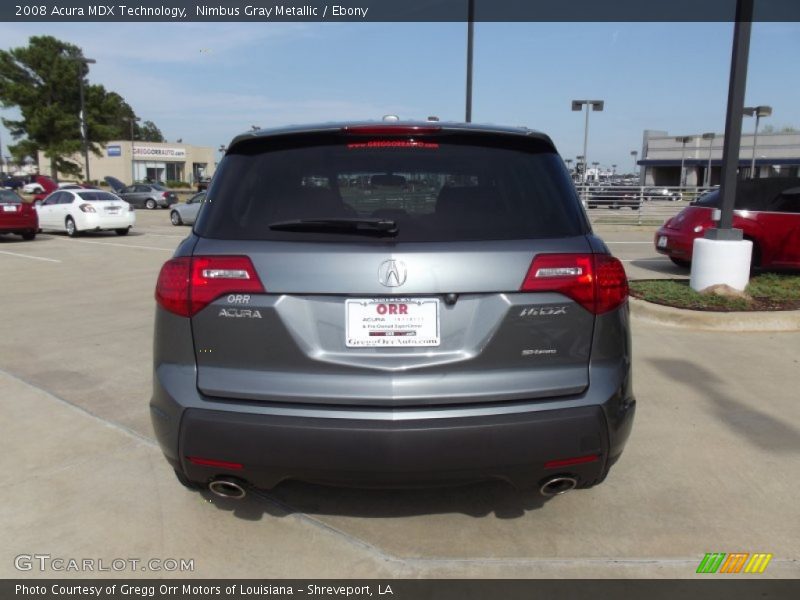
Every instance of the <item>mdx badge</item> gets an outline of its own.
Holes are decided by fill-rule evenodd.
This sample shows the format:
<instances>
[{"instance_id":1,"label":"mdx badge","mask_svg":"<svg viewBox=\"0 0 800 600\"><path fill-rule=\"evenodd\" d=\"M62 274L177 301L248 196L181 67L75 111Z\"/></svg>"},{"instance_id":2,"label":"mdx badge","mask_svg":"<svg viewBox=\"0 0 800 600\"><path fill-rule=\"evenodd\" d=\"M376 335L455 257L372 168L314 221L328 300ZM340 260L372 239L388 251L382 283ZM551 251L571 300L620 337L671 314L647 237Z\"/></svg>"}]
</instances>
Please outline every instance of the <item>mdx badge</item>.
<instances>
[{"instance_id":1,"label":"mdx badge","mask_svg":"<svg viewBox=\"0 0 800 600\"><path fill-rule=\"evenodd\" d=\"M522 309L519 315L521 317L550 316L561 315L567 314L566 313L567 306L551 306L549 307L534 307Z\"/></svg>"},{"instance_id":2,"label":"mdx badge","mask_svg":"<svg viewBox=\"0 0 800 600\"><path fill-rule=\"evenodd\" d=\"M381 263L378 270L378 282L387 287L399 287L405 283L407 275L407 271L405 263L401 261L391 259Z\"/></svg>"}]
</instances>

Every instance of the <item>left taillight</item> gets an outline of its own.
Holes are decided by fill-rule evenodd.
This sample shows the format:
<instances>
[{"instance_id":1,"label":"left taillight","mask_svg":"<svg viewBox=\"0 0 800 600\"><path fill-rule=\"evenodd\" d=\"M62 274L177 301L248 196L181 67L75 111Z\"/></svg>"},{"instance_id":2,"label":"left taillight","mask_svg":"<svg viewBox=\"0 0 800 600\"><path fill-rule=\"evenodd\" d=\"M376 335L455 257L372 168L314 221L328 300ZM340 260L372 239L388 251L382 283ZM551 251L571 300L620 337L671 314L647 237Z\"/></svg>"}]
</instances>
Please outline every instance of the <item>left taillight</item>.
<instances>
[{"instance_id":1,"label":"left taillight","mask_svg":"<svg viewBox=\"0 0 800 600\"><path fill-rule=\"evenodd\" d=\"M521 286L522 292L553 292L560 293L572 299L594 314L604 314L622 305L628 299L628 282L622 263L614 257L601 254L584 254L540 254L535 257Z\"/></svg>"},{"instance_id":2,"label":"left taillight","mask_svg":"<svg viewBox=\"0 0 800 600\"><path fill-rule=\"evenodd\" d=\"M191 317L223 294L238 293L265 293L264 288L250 259L245 256L198 256L173 258L163 265L158 278L155 293L157 303L169 312L186 317Z\"/></svg>"}]
</instances>

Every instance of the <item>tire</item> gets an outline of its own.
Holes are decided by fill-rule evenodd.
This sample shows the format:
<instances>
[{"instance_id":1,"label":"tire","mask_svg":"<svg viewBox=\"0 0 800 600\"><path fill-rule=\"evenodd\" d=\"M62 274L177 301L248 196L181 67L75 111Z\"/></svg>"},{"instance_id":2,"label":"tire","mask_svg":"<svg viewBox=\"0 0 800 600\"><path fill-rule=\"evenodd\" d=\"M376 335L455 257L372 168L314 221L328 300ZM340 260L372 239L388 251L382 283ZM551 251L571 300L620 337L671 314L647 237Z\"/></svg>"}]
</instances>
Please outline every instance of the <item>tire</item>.
<instances>
[{"instance_id":1,"label":"tire","mask_svg":"<svg viewBox=\"0 0 800 600\"><path fill-rule=\"evenodd\" d=\"M686 260L673 257L670 257L670 260L677 266L683 268L690 268L691 266L691 261Z\"/></svg>"},{"instance_id":2,"label":"tire","mask_svg":"<svg viewBox=\"0 0 800 600\"><path fill-rule=\"evenodd\" d=\"M200 483L192 481L187 478L184 473L176 469L174 469L175 476L181 484L188 489L194 491L199 491L205 489L206 486Z\"/></svg>"},{"instance_id":3,"label":"tire","mask_svg":"<svg viewBox=\"0 0 800 600\"><path fill-rule=\"evenodd\" d=\"M68 216L65 221L65 225L66 231L68 236L73 238L79 236L79 232L72 217Z\"/></svg>"},{"instance_id":4,"label":"tire","mask_svg":"<svg viewBox=\"0 0 800 600\"><path fill-rule=\"evenodd\" d=\"M34 240L36 236L36 232L34 231L29 231L21 234L23 240L28 241Z\"/></svg>"},{"instance_id":5,"label":"tire","mask_svg":"<svg viewBox=\"0 0 800 600\"><path fill-rule=\"evenodd\" d=\"M149 210L153 210L157 208L157 204L155 200L151 199L147 199L145 203L145 208Z\"/></svg>"},{"instance_id":6,"label":"tire","mask_svg":"<svg viewBox=\"0 0 800 600\"><path fill-rule=\"evenodd\" d=\"M119 236L124 236L128 234L130 229L131 228L122 228L118 229L115 229L115 233Z\"/></svg>"},{"instance_id":7,"label":"tire","mask_svg":"<svg viewBox=\"0 0 800 600\"><path fill-rule=\"evenodd\" d=\"M744 239L752 242L751 264L750 268L751 272L756 272L760 270L762 261L760 248L756 241L749 237L745 237Z\"/></svg>"},{"instance_id":8,"label":"tire","mask_svg":"<svg viewBox=\"0 0 800 600\"><path fill-rule=\"evenodd\" d=\"M170 219L173 226L179 226L183 224L182 220L179 213L178 212L173 210L170 215Z\"/></svg>"}]
</instances>

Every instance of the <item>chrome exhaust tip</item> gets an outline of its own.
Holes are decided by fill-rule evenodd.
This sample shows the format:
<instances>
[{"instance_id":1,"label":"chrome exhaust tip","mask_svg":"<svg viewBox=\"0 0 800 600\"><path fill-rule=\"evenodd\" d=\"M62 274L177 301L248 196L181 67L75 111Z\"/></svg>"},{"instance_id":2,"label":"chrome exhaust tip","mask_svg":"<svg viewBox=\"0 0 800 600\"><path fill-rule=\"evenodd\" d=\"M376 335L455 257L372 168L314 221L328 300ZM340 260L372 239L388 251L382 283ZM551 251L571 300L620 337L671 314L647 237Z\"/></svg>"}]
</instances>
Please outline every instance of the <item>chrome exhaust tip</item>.
<instances>
[{"instance_id":1,"label":"chrome exhaust tip","mask_svg":"<svg viewBox=\"0 0 800 600\"><path fill-rule=\"evenodd\" d=\"M236 481L228 479L217 479L208 484L208 490L217 496L222 498L240 500L246 496L246 490Z\"/></svg>"},{"instance_id":2,"label":"chrome exhaust tip","mask_svg":"<svg viewBox=\"0 0 800 600\"><path fill-rule=\"evenodd\" d=\"M545 481L540 488L540 492L542 495L550 497L563 494L573 489L577 486L577 479L573 477L563 476L556 476Z\"/></svg>"}]
</instances>

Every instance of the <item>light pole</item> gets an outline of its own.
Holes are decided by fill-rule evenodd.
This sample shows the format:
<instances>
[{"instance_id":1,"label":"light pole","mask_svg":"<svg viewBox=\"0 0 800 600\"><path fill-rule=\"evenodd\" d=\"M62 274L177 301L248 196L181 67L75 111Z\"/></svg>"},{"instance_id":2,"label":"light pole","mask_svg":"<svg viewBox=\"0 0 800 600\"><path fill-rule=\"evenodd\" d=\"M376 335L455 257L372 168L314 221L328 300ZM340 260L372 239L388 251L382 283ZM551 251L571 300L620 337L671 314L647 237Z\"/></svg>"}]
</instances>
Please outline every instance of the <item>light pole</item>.
<instances>
[{"instance_id":1,"label":"light pole","mask_svg":"<svg viewBox=\"0 0 800 600\"><path fill-rule=\"evenodd\" d=\"M686 179L684 167L685 157L685 152L686 144L695 138L692 136L680 136L673 139L678 142L682 143L681 163L680 172L680 187L685 187L686 183Z\"/></svg>"},{"instance_id":2,"label":"light pole","mask_svg":"<svg viewBox=\"0 0 800 600\"><path fill-rule=\"evenodd\" d=\"M132 115L129 119L130 125L131 153L131 184L134 184L136 179L135 176L135 123L141 119Z\"/></svg>"},{"instance_id":3,"label":"light pole","mask_svg":"<svg viewBox=\"0 0 800 600\"><path fill-rule=\"evenodd\" d=\"M771 116L773 107L764 105L753 107L744 107L743 112L745 116L756 117L752 151L751 167L750 174L752 179L756 179L755 168L756 148L759 123L761 117Z\"/></svg>"},{"instance_id":4,"label":"light pole","mask_svg":"<svg viewBox=\"0 0 800 600\"><path fill-rule=\"evenodd\" d=\"M616 175L616 169L617 165L616 164L612 164L612 171L611 175L612 179L614 179Z\"/></svg>"},{"instance_id":5,"label":"light pole","mask_svg":"<svg viewBox=\"0 0 800 600\"><path fill-rule=\"evenodd\" d=\"M4 165L3 156L2 139L1 130L0 133L0 173L4 173L5 172L3 168Z\"/></svg>"},{"instance_id":6,"label":"light pole","mask_svg":"<svg viewBox=\"0 0 800 600\"><path fill-rule=\"evenodd\" d=\"M467 51L466 95L465 122L469 124L472 120L472 90L473 68L473 54L474 32L474 0L468 0L468 26Z\"/></svg>"},{"instance_id":7,"label":"light pole","mask_svg":"<svg viewBox=\"0 0 800 600\"><path fill-rule=\"evenodd\" d=\"M79 72L80 112L79 118L83 153L85 165L86 177L87 182L91 182L88 154L88 132L85 112L84 89L84 78L88 71L88 65L97 63L95 59L88 58L81 56L72 56L67 59L80 63Z\"/></svg>"},{"instance_id":8,"label":"light pole","mask_svg":"<svg viewBox=\"0 0 800 600\"><path fill-rule=\"evenodd\" d=\"M576 175L580 175L580 180L583 184L584 178L585 168L585 164L584 162L585 156L581 155L576 155Z\"/></svg>"},{"instance_id":9,"label":"light pole","mask_svg":"<svg viewBox=\"0 0 800 600\"><path fill-rule=\"evenodd\" d=\"M707 167L704 179L704 187L711 187L711 171L712 151L713 141L717 135L714 132L702 133L702 139L709 140L708 159Z\"/></svg>"},{"instance_id":10,"label":"light pole","mask_svg":"<svg viewBox=\"0 0 800 600\"><path fill-rule=\"evenodd\" d=\"M571 106L573 111L581 111L583 106L586 106L584 141L584 160L587 155L588 135L590 105L592 111L602 111L604 107L604 100L572 100ZM586 183L586 170L584 170L583 178L583 182Z\"/></svg>"},{"instance_id":11,"label":"light pole","mask_svg":"<svg viewBox=\"0 0 800 600\"><path fill-rule=\"evenodd\" d=\"M633 173L635 176L636 172L637 164L638 151L634 150L633 149L630 153L633 159Z\"/></svg>"},{"instance_id":12,"label":"light pole","mask_svg":"<svg viewBox=\"0 0 800 600\"><path fill-rule=\"evenodd\" d=\"M564 159L564 161L571 176L571 164L573 161L573 159Z\"/></svg>"},{"instance_id":13,"label":"light pole","mask_svg":"<svg viewBox=\"0 0 800 600\"><path fill-rule=\"evenodd\" d=\"M592 164L594 168L594 180L597 182L599 179L599 169L598 171L599 162L592 162Z\"/></svg>"}]
</instances>

